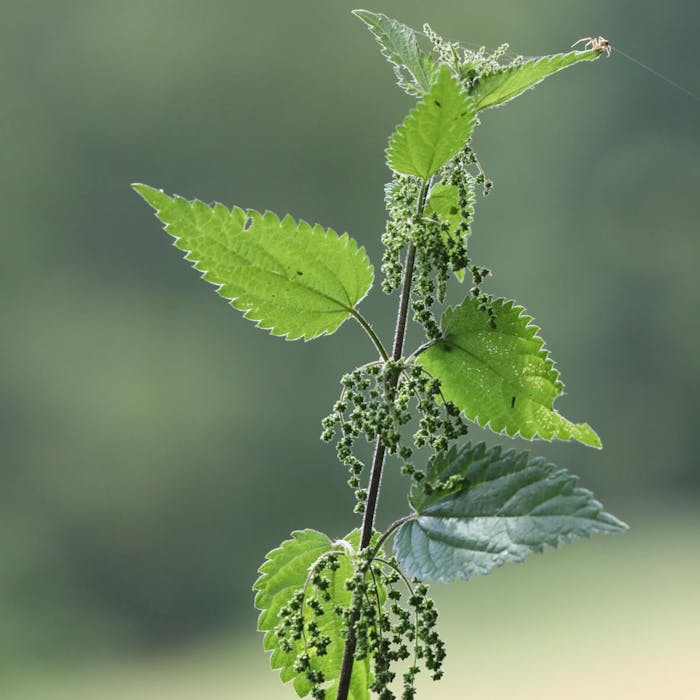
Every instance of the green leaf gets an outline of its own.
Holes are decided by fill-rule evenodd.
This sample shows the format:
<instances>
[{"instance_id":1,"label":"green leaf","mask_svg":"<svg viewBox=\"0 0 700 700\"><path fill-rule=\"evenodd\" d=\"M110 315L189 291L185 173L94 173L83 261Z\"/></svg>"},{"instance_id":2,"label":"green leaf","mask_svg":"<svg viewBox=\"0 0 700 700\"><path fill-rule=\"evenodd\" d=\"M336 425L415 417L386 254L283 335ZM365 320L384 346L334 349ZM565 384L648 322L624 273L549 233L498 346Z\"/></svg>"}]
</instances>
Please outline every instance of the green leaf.
<instances>
[{"instance_id":1,"label":"green leaf","mask_svg":"<svg viewBox=\"0 0 700 700\"><path fill-rule=\"evenodd\" d=\"M476 114L472 100L463 91L447 66L443 66L437 81L430 91L397 129L390 141L387 151L387 162L390 168L399 174L412 175L425 179L432 176L448 161L460 151L470 138L475 122Z\"/></svg>"},{"instance_id":2,"label":"green leaf","mask_svg":"<svg viewBox=\"0 0 700 700\"><path fill-rule=\"evenodd\" d=\"M187 253L185 259L192 262L195 269L202 272L202 278L217 287L217 292L258 326L291 340L303 337L307 340L334 332L350 315L372 286L373 270L364 249L346 234L339 236L332 230L294 220L290 215L281 220L271 212L261 213L236 207L231 210L220 204L210 206L198 200L190 202L178 196L170 197L161 190L137 183L134 188L156 211L167 232L175 238L175 246Z\"/></svg>"},{"instance_id":3,"label":"green leaf","mask_svg":"<svg viewBox=\"0 0 700 700\"><path fill-rule=\"evenodd\" d=\"M401 567L408 576L431 582L470 578L473 574L487 574L494 568L508 562L521 562L529 553L542 551L545 546L554 547L594 533L620 533L627 529L626 525L605 511L589 491L576 486L577 478L540 458L529 458L528 453L502 452L499 446L487 451L483 443L475 446L467 445L459 451L454 448L431 461L426 480L429 484L437 479L446 484L451 476L452 488L426 496L420 485L414 486L409 500L417 516L403 525L397 533L394 548Z\"/></svg>"},{"instance_id":4,"label":"green leaf","mask_svg":"<svg viewBox=\"0 0 700 700\"><path fill-rule=\"evenodd\" d=\"M601 51L590 50L586 51L573 51L531 59L519 64L504 66L489 74L483 75L469 92L473 98L477 111L502 104L512 99L536 85L549 76L563 69L582 61L594 61L600 57Z\"/></svg>"},{"instance_id":5,"label":"green leaf","mask_svg":"<svg viewBox=\"0 0 700 700\"><path fill-rule=\"evenodd\" d=\"M318 531L308 529L292 532L292 539L284 541L280 547L268 553L266 560L259 570L261 575L253 587L257 592L255 604L260 611L257 628L264 633L264 649L272 652L271 663L273 669L279 669L282 682L292 681L299 698L310 694L311 685L304 675L295 672L294 665L297 655L305 650L303 639L299 640L291 652L285 653L278 645L278 640L274 630L280 621L278 617L280 610L289 603L294 593L303 588L310 570L321 556L332 551L346 552L343 547ZM334 606L349 607L352 594L344 588L345 581L353 575L353 566L348 556L342 556L339 560L340 567L335 571L325 570L323 575L331 579L331 602L320 600L325 614L315 618L323 634L332 638L326 655L318 656L311 651L313 669L324 672L325 679L332 684L326 689L327 697L335 697L345 647L344 630L344 621L333 612ZM348 700L370 700L368 688L370 681L369 658L354 663ZM359 531L355 531L345 539L356 549L359 545Z\"/></svg>"},{"instance_id":6,"label":"green leaf","mask_svg":"<svg viewBox=\"0 0 700 700\"><path fill-rule=\"evenodd\" d=\"M525 315L523 308L503 299L493 300L492 305L496 328L491 327L487 313L481 310L476 299L468 298L458 307L448 309L441 318L443 337L418 356L417 361L440 381L445 398L453 402L470 419L498 433L517 434L526 439L567 440L574 439L592 447L601 447L600 439L588 424L574 424L559 414L553 407L554 400L563 393L563 385L535 325L531 324L532 318Z\"/></svg>"},{"instance_id":7,"label":"green leaf","mask_svg":"<svg viewBox=\"0 0 700 700\"><path fill-rule=\"evenodd\" d=\"M437 65L434 58L419 48L415 31L409 27L383 14L361 9L357 9L352 12L366 24L379 43L382 55L392 64L397 78L398 85L407 93L416 96L421 96L429 90L437 75Z\"/></svg>"}]
</instances>

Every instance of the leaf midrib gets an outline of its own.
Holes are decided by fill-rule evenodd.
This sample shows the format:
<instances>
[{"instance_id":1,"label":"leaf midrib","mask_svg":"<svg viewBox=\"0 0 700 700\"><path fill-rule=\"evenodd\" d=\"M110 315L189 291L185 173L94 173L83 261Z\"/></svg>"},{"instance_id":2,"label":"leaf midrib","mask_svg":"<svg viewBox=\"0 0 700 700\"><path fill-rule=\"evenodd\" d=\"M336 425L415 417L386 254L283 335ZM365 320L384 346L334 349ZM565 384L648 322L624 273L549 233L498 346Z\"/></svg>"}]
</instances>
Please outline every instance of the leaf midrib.
<instances>
[{"instance_id":1,"label":"leaf midrib","mask_svg":"<svg viewBox=\"0 0 700 700\"><path fill-rule=\"evenodd\" d=\"M564 494L565 481L560 483L561 488L553 495L549 493L543 494L542 498L532 506L531 512L513 515L501 515L499 511L507 509L509 503L526 489L541 483L547 479L541 477L516 488L502 505L498 507L497 512L492 515L454 515L446 516L431 514L429 510L444 500L459 496L459 492L453 492L442 497L438 502L430 504L421 509L414 507L415 516L414 520L418 520L421 530L426 530L420 523L420 518L428 518L440 522L456 521L460 522L469 521L477 519L507 521L516 519L527 518L575 517L568 514L547 514L539 515L532 512L549 502ZM494 483L503 478L508 479L512 474L502 477L481 481L470 485L467 492L478 486L486 486Z\"/></svg>"},{"instance_id":2,"label":"leaf midrib","mask_svg":"<svg viewBox=\"0 0 700 700\"><path fill-rule=\"evenodd\" d=\"M510 545L520 545L530 548L529 544L511 539L505 547L494 548L494 541L484 541L484 547L471 546L477 544L472 541L468 544L462 540L446 536L446 534L432 528L420 521L424 518L430 518L441 523L449 523L450 521L463 522L478 519L504 521L507 525L509 521L528 518L546 519L553 518L564 518L595 526L602 525L598 519L577 515L562 514L558 515L536 516L532 515L506 516L441 517L425 515L419 515L415 522L428 540L438 542L451 548L471 552L477 552L487 554L491 554L508 551ZM572 533L549 533L557 542Z\"/></svg>"},{"instance_id":3,"label":"leaf midrib","mask_svg":"<svg viewBox=\"0 0 700 700\"><path fill-rule=\"evenodd\" d=\"M508 388L513 388L513 392L520 396L524 396L526 400L541 406L550 411L554 410L552 407L534 398L522 388L518 387L509 379L498 373L488 362L453 340L446 340L445 338L444 342L453 346L481 363L499 379L505 383ZM541 346L537 354L533 354L529 352L521 354L527 357L532 357L541 360L545 359L542 355ZM521 340L521 336L501 332L500 334ZM542 377L545 379L556 389L556 384L551 381L548 377Z\"/></svg>"}]
</instances>

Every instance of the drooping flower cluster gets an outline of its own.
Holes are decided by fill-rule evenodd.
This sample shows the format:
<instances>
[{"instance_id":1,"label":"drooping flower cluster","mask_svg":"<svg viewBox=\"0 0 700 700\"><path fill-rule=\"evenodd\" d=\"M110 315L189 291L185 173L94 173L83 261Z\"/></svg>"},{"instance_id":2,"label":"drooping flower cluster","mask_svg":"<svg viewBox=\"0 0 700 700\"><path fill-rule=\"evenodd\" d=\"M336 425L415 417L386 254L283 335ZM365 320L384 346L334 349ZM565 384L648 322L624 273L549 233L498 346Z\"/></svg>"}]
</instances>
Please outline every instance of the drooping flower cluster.
<instances>
[{"instance_id":1,"label":"drooping flower cluster","mask_svg":"<svg viewBox=\"0 0 700 700\"><path fill-rule=\"evenodd\" d=\"M467 432L467 425L457 408L442 396L439 381L431 376L419 365L403 360L373 363L359 368L341 378L343 390L331 414L324 419L322 439L329 442L337 435L336 448L339 460L348 467L350 475L348 483L355 491L357 512L363 512L368 493L361 485L361 476L365 465L355 454L354 447L356 440L361 437L372 444L379 438L386 452L399 458L402 472L421 482L426 474L412 462L416 448L429 447L436 453L448 450L449 444ZM414 417L415 412L417 419L412 431L402 430Z\"/></svg>"},{"instance_id":2,"label":"drooping flower cluster","mask_svg":"<svg viewBox=\"0 0 700 700\"><path fill-rule=\"evenodd\" d=\"M428 596L428 586L415 581L410 582L400 573L396 561L382 558L382 553L369 549L359 553L335 551L324 554L310 568L306 585L291 596L288 604L279 613L280 621L275 630L280 650L287 654L294 653L294 670L308 681L312 698L325 700L327 679L320 661L328 655L331 638L324 632L324 615L334 615L355 641L354 659L358 662L370 659L372 678L370 688L380 700L395 700L397 696L392 686L397 676L396 663L407 662L402 678L401 700L412 700L415 696L415 678L423 666L435 681L442 676L442 666L445 656L445 646L436 629L438 615L434 603ZM352 594L351 604L346 606L334 604L333 574L340 568L341 556L353 558L354 574L344 582L344 589Z\"/></svg>"},{"instance_id":3,"label":"drooping flower cluster","mask_svg":"<svg viewBox=\"0 0 700 700\"><path fill-rule=\"evenodd\" d=\"M382 267L384 275L382 289L389 294L400 287L410 245L414 246L415 259L411 300L415 321L422 326L428 340L438 340L441 334L434 305L444 303L449 279L452 274L461 282L468 271L472 278L471 294L478 299L483 312L488 313L492 324L495 322L491 310L492 297L481 290L482 282L491 274L489 269L473 263L468 253L468 241L473 220L476 185L481 185L485 195L491 190L492 183L485 175L471 146L467 145L460 153L447 163L435 177L433 183L421 183L418 178L395 175L385 188L385 195L388 218L382 239L385 249Z\"/></svg>"}]
</instances>

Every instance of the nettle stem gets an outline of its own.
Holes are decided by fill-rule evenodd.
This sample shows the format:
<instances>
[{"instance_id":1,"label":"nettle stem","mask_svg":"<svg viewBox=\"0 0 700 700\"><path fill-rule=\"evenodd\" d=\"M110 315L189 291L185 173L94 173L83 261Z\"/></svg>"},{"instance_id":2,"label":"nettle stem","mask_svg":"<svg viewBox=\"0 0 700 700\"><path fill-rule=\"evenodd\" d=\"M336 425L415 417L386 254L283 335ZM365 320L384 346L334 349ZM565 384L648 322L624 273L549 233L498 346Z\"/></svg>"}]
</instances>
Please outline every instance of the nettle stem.
<instances>
[{"instance_id":1,"label":"nettle stem","mask_svg":"<svg viewBox=\"0 0 700 700\"><path fill-rule=\"evenodd\" d=\"M368 490L366 506L363 517L360 549L364 551L369 545L373 534L376 509L383 471L386 450L380 438L377 438L373 459ZM392 351L392 360L397 361L402 357L405 338L416 253L416 246L411 241L409 245L404 268L404 273ZM348 622L348 631L341 670L336 700L347 700L354 661L356 642L354 627L357 621L357 613L354 609ZM429 180L424 180L421 189L418 204L417 216L419 220L423 217L429 184ZM396 388L400 375L397 371L388 378L388 389Z\"/></svg>"}]
</instances>

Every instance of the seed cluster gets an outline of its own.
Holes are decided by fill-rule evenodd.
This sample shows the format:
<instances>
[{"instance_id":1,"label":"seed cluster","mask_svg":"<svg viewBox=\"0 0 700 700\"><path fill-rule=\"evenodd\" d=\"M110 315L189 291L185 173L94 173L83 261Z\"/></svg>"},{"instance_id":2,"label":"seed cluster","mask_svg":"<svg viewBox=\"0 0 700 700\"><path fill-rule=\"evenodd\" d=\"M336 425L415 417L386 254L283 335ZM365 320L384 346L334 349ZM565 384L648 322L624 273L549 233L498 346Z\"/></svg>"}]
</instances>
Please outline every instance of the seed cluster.
<instances>
[{"instance_id":1,"label":"seed cluster","mask_svg":"<svg viewBox=\"0 0 700 700\"><path fill-rule=\"evenodd\" d=\"M440 302L444 300L450 269L450 260L445 239L449 239L449 223L427 219L422 226L416 230L413 239L416 246L415 277L412 299L412 305L415 321L422 326L428 339L435 340L440 339L441 331L433 310L436 300Z\"/></svg>"},{"instance_id":2,"label":"seed cluster","mask_svg":"<svg viewBox=\"0 0 700 700\"><path fill-rule=\"evenodd\" d=\"M398 457L402 464L401 471L418 482L422 482L426 474L412 463L415 448L429 447L435 452L442 452L448 449L450 443L467 433L467 425L456 406L442 397L439 381L431 376L419 365L401 361L375 363L358 368L340 379L343 389L332 413L323 420L322 440L330 441L337 435L336 450L340 461L347 466L350 474L348 484L355 490L356 512L364 512L368 492L361 485L361 477L365 464L355 456L353 448L356 440L361 437L372 444L379 437L387 452ZM410 436L404 436L402 429L411 421L413 409L419 417L417 427Z\"/></svg>"},{"instance_id":3,"label":"seed cluster","mask_svg":"<svg viewBox=\"0 0 700 700\"><path fill-rule=\"evenodd\" d=\"M384 276L382 283L382 288L385 293L389 294L398 289L401 285L403 270L401 259L407 243L411 238L411 230L414 228L420 193L420 182L415 178L395 174L393 178L385 187L385 203L388 214L386 228L381 240L384 246L384 251L381 270Z\"/></svg>"},{"instance_id":4,"label":"seed cluster","mask_svg":"<svg viewBox=\"0 0 700 700\"><path fill-rule=\"evenodd\" d=\"M422 325L428 338L434 341L440 337L440 330L433 311L434 302L444 303L448 282L451 272L461 279L466 268L474 275L484 272L476 284L480 284L489 271L472 264L466 249L474 212L474 187L480 178L471 174L467 168L476 160L472 160L473 150L468 146L441 170L438 186L447 186L449 193L454 192L454 201L447 212L438 212L429 199L421 227L415 227L412 239L416 247L416 278L412 302L415 321Z\"/></svg>"},{"instance_id":5,"label":"seed cluster","mask_svg":"<svg viewBox=\"0 0 700 700\"><path fill-rule=\"evenodd\" d=\"M436 33L428 24L424 24L423 31L438 57L439 62L449 65L462 80L468 93L472 90L483 76L496 72L510 70L521 65L524 60L524 56L517 56L504 65L499 61L508 54L510 46L506 43L502 44L491 53L483 46L476 50L464 48L457 42L447 40Z\"/></svg>"},{"instance_id":6,"label":"seed cluster","mask_svg":"<svg viewBox=\"0 0 700 700\"><path fill-rule=\"evenodd\" d=\"M474 89L483 77L497 72L508 71L516 68L524 62L524 56L517 56L506 64L501 64L500 60L509 52L509 45L505 43L497 47L493 52L489 53L484 46L475 51L467 49L463 51L460 62L455 67L457 73L462 80L467 93Z\"/></svg>"},{"instance_id":7,"label":"seed cluster","mask_svg":"<svg viewBox=\"0 0 700 700\"><path fill-rule=\"evenodd\" d=\"M487 178L475 153L471 146L467 145L446 167L444 177L459 191L459 202L460 220L459 233L461 240L465 241L463 268L468 269L472 277L472 286L470 290L472 296L478 300L480 310L488 315L490 325L495 328L495 316L492 308L493 296L482 291L481 286L484 280L492 274L490 269L473 263L466 253L466 239L469 234L474 210L474 185L478 184L482 185L484 196L488 195L493 185L492 181ZM472 175L468 168L476 166L478 175ZM453 265L454 270L460 269Z\"/></svg>"},{"instance_id":8,"label":"seed cluster","mask_svg":"<svg viewBox=\"0 0 700 700\"><path fill-rule=\"evenodd\" d=\"M396 696L390 687L397 674L392 669L398 662L409 661L409 665L403 674L401 700L412 700L415 696L415 679L422 666L431 673L432 680L438 680L443 676L442 665L446 654L444 643L436 630L438 614L433 601L428 596L428 586L415 581L411 584L404 580L408 590L407 600L401 602L404 595L396 585L402 577L395 560L374 559L374 562L363 561L358 568L358 579L363 576L363 568L367 568L371 576L371 583L367 586L368 578L360 579L356 588L365 604L360 605L358 621L354 628L357 641L355 659L371 657L373 678L370 688L380 700L395 700ZM386 598L386 605L373 608L371 592L378 598L384 594Z\"/></svg>"},{"instance_id":9,"label":"seed cluster","mask_svg":"<svg viewBox=\"0 0 700 700\"><path fill-rule=\"evenodd\" d=\"M312 697L318 700L327 698L324 686L328 680L318 660L328 655L332 640L324 631L323 615L335 616L345 630L345 639L351 626L355 642L354 660L359 661L370 659L373 679L370 688L380 700L393 700L397 697L390 687L397 675L392 669L396 663L408 661L409 665L403 674L403 689L400 700L412 700L415 696L415 678L423 666L435 681L442 677L442 666L445 656L445 645L436 630L438 613L425 585L415 581L411 585L400 572L395 559L386 560L366 551L352 556L355 573L344 582L344 589L352 594L350 606L338 605L334 598L333 576L340 567L340 557L351 556L346 552L333 551L319 558L310 568L306 585L295 592L279 614L280 621L275 630L279 648L286 654L294 654L294 672L304 675L310 685ZM407 590L407 596L397 585L403 581Z\"/></svg>"},{"instance_id":10,"label":"seed cluster","mask_svg":"<svg viewBox=\"0 0 700 700\"><path fill-rule=\"evenodd\" d=\"M384 276L382 287L388 294L399 288L403 274L402 258L408 243L413 243L416 249L413 287L411 298L414 320L422 326L429 341L440 339L441 333L434 309L436 303L444 303L448 282L452 272L461 280L466 270L472 275L473 284L470 293L479 300L481 310L488 314L491 325L496 324L491 308L492 297L481 290L481 284L490 273L489 269L472 263L466 248L474 214L475 186L482 185L485 196L491 191L492 183L485 175L472 147L468 145L444 167L436 178L438 185L454 193L454 202L447 213L432 208L429 190L425 201L421 201L419 178L396 175L386 187L386 205L389 216L383 237L384 251L382 269ZM477 169L475 175L469 169Z\"/></svg>"},{"instance_id":11,"label":"seed cluster","mask_svg":"<svg viewBox=\"0 0 700 700\"><path fill-rule=\"evenodd\" d=\"M321 687L326 681L325 675L314 662L316 658L326 656L333 638L324 632L325 627L321 621L331 607L333 599L332 592L332 579L334 574L340 567L340 552L331 552L323 555L310 567L308 579L304 587L294 592L289 601L279 612L279 622L275 629L275 633L280 650L286 654L295 653L293 668L296 673L304 675L312 687L312 697L318 700L325 698L325 693ZM333 607L331 614L345 614L341 607L336 612Z\"/></svg>"}]
</instances>

